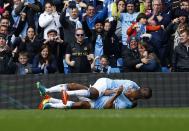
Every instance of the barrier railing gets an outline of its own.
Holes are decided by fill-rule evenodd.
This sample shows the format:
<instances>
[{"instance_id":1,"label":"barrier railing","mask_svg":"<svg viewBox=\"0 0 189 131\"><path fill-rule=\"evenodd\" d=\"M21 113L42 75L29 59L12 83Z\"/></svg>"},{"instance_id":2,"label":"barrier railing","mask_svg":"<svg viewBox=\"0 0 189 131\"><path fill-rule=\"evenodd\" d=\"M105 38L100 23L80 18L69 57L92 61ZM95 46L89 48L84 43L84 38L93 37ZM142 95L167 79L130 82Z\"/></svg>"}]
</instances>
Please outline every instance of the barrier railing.
<instances>
[{"instance_id":1,"label":"barrier railing","mask_svg":"<svg viewBox=\"0 0 189 131\"><path fill-rule=\"evenodd\" d=\"M35 82L40 81L48 87L53 86L57 84L63 83L74 82L81 83L87 85L93 84L98 78L102 77L106 77L116 79L128 79L132 80L136 82L141 86L151 87L153 91L153 97L149 100L139 100L138 107L189 107L189 73L121 73L119 74L113 74L109 75L103 74L70 74L66 75L62 74L44 75L28 75L24 76L8 75L0 75L0 109L23 109L36 108L39 103L41 99L37 90L35 87ZM60 97L58 93L52 95L56 97Z\"/></svg>"}]
</instances>

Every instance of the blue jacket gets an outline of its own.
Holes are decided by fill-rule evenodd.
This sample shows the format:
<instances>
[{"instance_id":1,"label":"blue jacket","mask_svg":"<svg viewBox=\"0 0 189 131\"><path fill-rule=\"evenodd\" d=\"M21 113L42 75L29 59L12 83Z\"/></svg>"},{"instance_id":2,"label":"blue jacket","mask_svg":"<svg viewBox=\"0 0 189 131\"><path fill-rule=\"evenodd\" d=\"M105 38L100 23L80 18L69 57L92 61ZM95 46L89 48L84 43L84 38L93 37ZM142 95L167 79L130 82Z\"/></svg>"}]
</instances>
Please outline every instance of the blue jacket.
<instances>
[{"instance_id":1,"label":"blue jacket","mask_svg":"<svg viewBox=\"0 0 189 131\"><path fill-rule=\"evenodd\" d=\"M32 68L32 72L35 74L39 74L40 73L44 74L55 73L57 70L57 63L55 58L54 55L51 55L50 57L49 64L43 68L41 68L41 65L44 63L40 63L40 59L39 55L36 55L33 60Z\"/></svg>"},{"instance_id":2,"label":"blue jacket","mask_svg":"<svg viewBox=\"0 0 189 131\"><path fill-rule=\"evenodd\" d=\"M87 24L89 28L90 29L92 29L90 30L94 29L95 23L97 20L104 21L107 16L108 11L107 4L106 4L102 11L103 12L100 12L96 14L91 18L87 16L86 19Z\"/></svg>"}]
</instances>

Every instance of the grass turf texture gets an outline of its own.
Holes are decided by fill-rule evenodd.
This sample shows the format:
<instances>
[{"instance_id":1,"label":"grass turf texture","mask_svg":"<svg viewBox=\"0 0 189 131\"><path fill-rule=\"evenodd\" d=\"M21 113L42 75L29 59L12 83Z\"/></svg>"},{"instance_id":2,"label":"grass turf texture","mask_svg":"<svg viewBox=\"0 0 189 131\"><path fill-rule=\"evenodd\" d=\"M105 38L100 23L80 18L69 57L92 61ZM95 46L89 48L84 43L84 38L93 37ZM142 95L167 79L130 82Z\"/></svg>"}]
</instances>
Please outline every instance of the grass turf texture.
<instances>
[{"instance_id":1,"label":"grass turf texture","mask_svg":"<svg viewBox=\"0 0 189 131\"><path fill-rule=\"evenodd\" d=\"M0 110L0 130L3 131L50 131L48 130L55 131L164 131L162 130L169 131L189 131L189 108L135 108L137 109L125 110L65 110L47 110L43 111L37 110Z\"/></svg>"}]
</instances>

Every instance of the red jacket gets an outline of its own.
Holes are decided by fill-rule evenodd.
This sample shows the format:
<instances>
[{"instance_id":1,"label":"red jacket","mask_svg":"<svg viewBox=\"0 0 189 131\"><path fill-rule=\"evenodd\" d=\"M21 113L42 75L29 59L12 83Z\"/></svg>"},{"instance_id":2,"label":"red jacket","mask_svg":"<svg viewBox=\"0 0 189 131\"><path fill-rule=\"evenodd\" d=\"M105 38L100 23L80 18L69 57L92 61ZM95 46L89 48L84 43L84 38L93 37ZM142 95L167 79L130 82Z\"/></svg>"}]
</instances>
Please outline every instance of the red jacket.
<instances>
[{"instance_id":1,"label":"red jacket","mask_svg":"<svg viewBox=\"0 0 189 131\"><path fill-rule=\"evenodd\" d=\"M132 28L134 27L134 25L138 24L135 22L128 28L127 33L127 34L130 38L130 36L136 36L137 34L137 33L136 29ZM149 25L145 25L146 31L150 32L151 31L157 31L161 29L161 26L160 25L154 26Z\"/></svg>"},{"instance_id":2,"label":"red jacket","mask_svg":"<svg viewBox=\"0 0 189 131\"><path fill-rule=\"evenodd\" d=\"M5 11L5 9L1 7L0 8L0 15L4 13Z\"/></svg>"}]
</instances>

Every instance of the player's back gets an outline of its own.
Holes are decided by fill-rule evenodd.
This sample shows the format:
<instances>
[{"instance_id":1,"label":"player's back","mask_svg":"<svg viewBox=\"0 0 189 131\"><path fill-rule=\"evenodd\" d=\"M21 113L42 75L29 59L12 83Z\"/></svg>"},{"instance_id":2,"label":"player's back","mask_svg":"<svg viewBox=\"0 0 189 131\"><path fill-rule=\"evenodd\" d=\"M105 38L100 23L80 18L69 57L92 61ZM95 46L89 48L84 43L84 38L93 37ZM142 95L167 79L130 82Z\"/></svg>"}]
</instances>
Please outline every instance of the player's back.
<instances>
[{"instance_id":1,"label":"player's back","mask_svg":"<svg viewBox=\"0 0 189 131\"><path fill-rule=\"evenodd\" d=\"M133 104L123 93L119 96L118 96L114 102L115 109L123 109L132 108ZM94 103L94 109L103 109L106 104L113 96L114 95L109 95L111 96L102 96L95 100Z\"/></svg>"},{"instance_id":2,"label":"player's back","mask_svg":"<svg viewBox=\"0 0 189 131\"><path fill-rule=\"evenodd\" d=\"M125 87L124 88L124 90L128 90L130 88L137 89L141 88L133 81L129 80L122 80L116 79L118 80L113 80L112 85L112 87L116 87L119 88L121 86Z\"/></svg>"},{"instance_id":3,"label":"player's back","mask_svg":"<svg viewBox=\"0 0 189 131\"><path fill-rule=\"evenodd\" d=\"M102 96L100 97L94 101L94 109L103 109L105 105L112 96Z\"/></svg>"}]
</instances>

